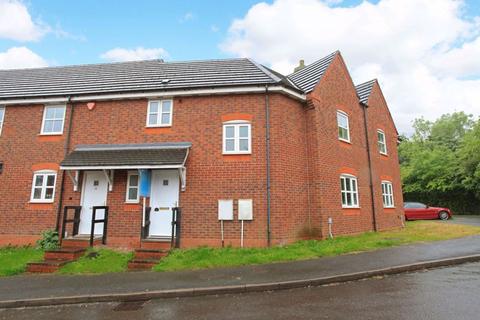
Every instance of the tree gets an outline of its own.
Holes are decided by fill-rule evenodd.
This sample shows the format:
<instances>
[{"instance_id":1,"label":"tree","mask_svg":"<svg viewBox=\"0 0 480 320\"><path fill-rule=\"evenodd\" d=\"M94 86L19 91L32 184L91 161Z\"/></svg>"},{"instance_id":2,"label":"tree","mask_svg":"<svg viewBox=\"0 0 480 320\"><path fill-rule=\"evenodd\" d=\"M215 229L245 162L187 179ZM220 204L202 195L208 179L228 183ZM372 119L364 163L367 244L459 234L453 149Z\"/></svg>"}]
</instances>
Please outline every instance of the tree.
<instances>
[{"instance_id":1,"label":"tree","mask_svg":"<svg viewBox=\"0 0 480 320\"><path fill-rule=\"evenodd\" d=\"M435 121L429 121L422 118L415 120L413 125L415 132L410 138L403 138L399 148L399 157L405 198L417 197L411 200L430 199L431 202L440 202L444 203L457 202L458 207L461 201L471 201L471 194L475 195L474 203L480 208L480 120L474 121L472 115L468 115L462 112L458 112L451 114L445 114Z\"/></svg>"}]
</instances>

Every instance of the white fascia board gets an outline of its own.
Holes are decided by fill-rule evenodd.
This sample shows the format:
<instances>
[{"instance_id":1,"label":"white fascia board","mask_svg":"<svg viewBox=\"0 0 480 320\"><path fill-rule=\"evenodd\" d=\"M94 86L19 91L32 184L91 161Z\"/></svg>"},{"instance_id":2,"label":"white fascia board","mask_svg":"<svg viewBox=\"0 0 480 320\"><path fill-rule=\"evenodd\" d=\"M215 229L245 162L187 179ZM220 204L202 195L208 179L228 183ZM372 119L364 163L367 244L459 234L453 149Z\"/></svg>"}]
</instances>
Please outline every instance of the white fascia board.
<instances>
[{"instance_id":1,"label":"white fascia board","mask_svg":"<svg viewBox=\"0 0 480 320\"><path fill-rule=\"evenodd\" d=\"M211 95L234 94L257 93L262 93L266 91L265 86L249 86L247 87L206 88L204 89L178 90L150 92L129 93L107 94L84 95L78 96L71 96L70 102L80 102L97 101L114 100L131 99L146 98L150 99L168 97L191 96ZM69 102L67 97L46 98L40 98L12 99L0 100L0 104L5 105L39 104L65 103ZM291 97L302 101L306 101L306 95L278 85L276 85L267 87L269 91L283 93Z\"/></svg>"}]
</instances>

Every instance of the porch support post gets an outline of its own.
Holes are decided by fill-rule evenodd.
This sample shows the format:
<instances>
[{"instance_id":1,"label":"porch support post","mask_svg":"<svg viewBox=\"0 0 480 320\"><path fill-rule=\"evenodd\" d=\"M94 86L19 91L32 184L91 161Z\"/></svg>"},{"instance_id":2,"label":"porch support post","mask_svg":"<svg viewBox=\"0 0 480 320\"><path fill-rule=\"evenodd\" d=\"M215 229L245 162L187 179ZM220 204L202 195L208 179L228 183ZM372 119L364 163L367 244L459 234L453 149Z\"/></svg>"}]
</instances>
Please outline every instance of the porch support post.
<instances>
[{"instance_id":1,"label":"porch support post","mask_svg":"<svg viewBox=\"0 0 480 320\"><path fill-rule=\"evenodd\" d=\"M181 185L181 191L185 191L186 189L186 167L181 167L183 168L179 168L179 172Z\"/></svg>"},{"instance_id":2,"label":"porch support post","mask_svg":"<svg viewBox=\"0 0 480 320\"><path fill-rule=\"evenodd\" d=\"M77 169L75 172L75 176L73 176L70 170L66 170L67 175L68 175L71 180L73 184L73 190L74 192L78 191L79 172Z\"/></svg>"},{"instance_id":3,"label":"porch support post","mask_svg":"<svg viewBox=\"0 0 480 320\"><path fill-rule=\"evenodd\" d=\"M105 170L102 170L107 179L109 184L108 189L111 192L113 190L113 186L114 170L109 170L103 169Z\"/></svg>"}]
</instances>

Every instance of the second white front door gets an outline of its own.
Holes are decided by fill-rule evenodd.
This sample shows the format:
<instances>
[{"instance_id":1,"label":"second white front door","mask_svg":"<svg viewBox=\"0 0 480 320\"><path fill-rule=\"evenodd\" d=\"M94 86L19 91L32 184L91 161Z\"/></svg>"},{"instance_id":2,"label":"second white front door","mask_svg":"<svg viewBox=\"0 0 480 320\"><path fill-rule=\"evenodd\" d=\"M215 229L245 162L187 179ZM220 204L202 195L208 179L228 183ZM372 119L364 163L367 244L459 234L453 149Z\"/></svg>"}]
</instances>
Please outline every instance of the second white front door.
<instances>
[{"instance_id":1,"label":"second white front door","mask_svg":"<svg viewBox=\"0 0 480 320\"><path fill-rule=\"evenodd\" d=\"M151 209L150 216L150 224L149 235L155 237L171 237L172 208L178 206L179 194L179 175L178 170L152 170L150 204Z\"/></svg>"},{"instance_id":2,"label":"second white front door","mask_svg":"<svg viewBox=\"0 0 480 320\"><path fill-rule=\"evenodd\" d=\"M84 179L82 194L82 207L79 230L79 234L88 235L91 233L92 214L93 206L104 206L106 205L108 189L108 182L105 174L101 171L85 171L83 179ZM99 223L95 227L94 234L99 235L103 235L103 224ZM96 215L96 219L104 219L104 210L97 210Z\"/></svg>"}]
</instances>

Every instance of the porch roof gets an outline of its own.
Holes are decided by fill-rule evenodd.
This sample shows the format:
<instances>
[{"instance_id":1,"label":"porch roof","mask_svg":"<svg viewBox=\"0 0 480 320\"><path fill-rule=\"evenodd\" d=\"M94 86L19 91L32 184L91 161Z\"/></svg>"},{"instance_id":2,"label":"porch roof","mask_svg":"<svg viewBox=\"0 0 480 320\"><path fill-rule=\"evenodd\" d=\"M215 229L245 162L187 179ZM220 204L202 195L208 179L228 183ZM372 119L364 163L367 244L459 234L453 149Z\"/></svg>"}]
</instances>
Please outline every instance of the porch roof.
<instances>
[{"instance_id":1,"label":"porch roof","mask_svg":"<svg viewBox=\"0 0 480 320\"><path fill-rule=\"evenodd\" d=\"M82 170L105 169L131 169L180 168L184 166L192 143L186 142L180 143L159 143L137 144L115 144L78 145L73 152L67 155L65 159L60 163L60 168L64 170Z\"/></svg>"}]
</instances>

